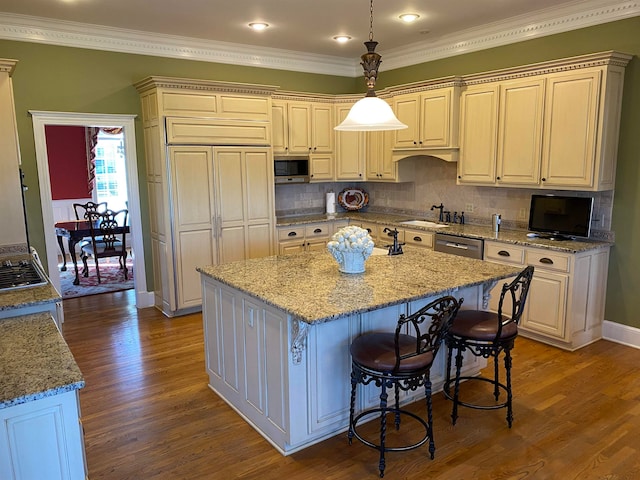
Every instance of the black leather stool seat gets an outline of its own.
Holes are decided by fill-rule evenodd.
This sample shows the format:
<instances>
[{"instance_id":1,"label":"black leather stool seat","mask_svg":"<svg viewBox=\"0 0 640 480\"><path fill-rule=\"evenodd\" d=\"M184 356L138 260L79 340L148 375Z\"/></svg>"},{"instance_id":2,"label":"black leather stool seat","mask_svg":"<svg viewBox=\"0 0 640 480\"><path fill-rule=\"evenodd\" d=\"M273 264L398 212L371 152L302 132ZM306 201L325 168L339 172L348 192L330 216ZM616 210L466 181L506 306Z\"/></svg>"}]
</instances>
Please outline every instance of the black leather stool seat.
<instances>
[{"instance_id":1,"label":"black leather stool seat","mask_svg":"<svg viewBox=\"0 0 640 480\"><path fill-rule=\"evenodd\" d=\"M355 339L350 348L352 360L367 369L398 374L409 373L414 374L430 367L434 359L432 350L426 352L401 359L396 371L395 335L391 333L376 332L363 335ZM398 339L400 357L416 352L416 338L405 334L399 334Z\"/></svg>"}]
</instances>

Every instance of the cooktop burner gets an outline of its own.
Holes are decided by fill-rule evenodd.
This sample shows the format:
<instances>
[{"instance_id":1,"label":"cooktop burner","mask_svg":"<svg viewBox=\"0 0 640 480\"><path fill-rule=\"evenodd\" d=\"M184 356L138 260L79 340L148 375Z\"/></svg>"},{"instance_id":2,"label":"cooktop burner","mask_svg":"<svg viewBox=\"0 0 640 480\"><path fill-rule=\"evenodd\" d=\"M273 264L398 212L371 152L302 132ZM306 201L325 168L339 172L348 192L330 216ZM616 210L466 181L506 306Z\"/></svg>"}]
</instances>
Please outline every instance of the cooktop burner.
<instances>
[{"instance_id":1,"label":"cooktop burner","mask_svg":"<svg viewBox=\"0 0 640 480\"><path fill-rule=\"evenodd\" d=\"M12 290L16 289L34 287L45 285L47 281L44 275L33 261L24 259L22 260L6 260L0 263L0 291Z\"/></svg>"}]
</instances>

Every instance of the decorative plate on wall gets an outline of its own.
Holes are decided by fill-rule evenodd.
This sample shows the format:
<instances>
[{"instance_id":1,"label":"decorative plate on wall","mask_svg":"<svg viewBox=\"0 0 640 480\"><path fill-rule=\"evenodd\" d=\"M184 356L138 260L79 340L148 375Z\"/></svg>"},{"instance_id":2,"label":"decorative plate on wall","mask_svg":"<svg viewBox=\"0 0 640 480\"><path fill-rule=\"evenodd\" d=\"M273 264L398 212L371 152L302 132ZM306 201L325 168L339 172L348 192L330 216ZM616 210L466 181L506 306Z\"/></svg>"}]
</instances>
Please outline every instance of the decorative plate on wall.
<instances>
[{"instance_id":1,"label":"decorative plate on wall","mask_svg":"<svg viewBox=\"0 0 640 480\"><path fill-rule=\"evenodd\" d=\"M369 200L368 193L363 190L359 188L347 188L338 193L338 203L344 208L351 211L355 210L359 210L367 205Z\"/></svg>"}]
</instances>

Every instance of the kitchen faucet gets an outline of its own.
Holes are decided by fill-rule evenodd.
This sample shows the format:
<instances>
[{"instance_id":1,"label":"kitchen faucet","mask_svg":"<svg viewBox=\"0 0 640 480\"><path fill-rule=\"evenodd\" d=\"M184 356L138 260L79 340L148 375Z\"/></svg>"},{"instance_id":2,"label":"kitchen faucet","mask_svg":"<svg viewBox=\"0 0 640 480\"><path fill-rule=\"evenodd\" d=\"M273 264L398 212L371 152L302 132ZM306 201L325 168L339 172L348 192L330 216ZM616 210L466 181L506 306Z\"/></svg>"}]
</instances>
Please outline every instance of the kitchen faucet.
<instances>
[{"instance_id":1,"label":"kitchen faucet","mask_svg":"<svg viewBox=\"0 0 640 480\"><path fill-rule=\"evenodd\" d=\"M393 244L387 246L389 252L388 255L398 255L403 254L402 246L405 243L398 243L398 232L397 228L392 229L385 227L382 233L388 233L389 236L393 236Z\"/></svg>"},{"instance_id":2,"label":"kitchen faucet","mask_svg":"<svg viewBox=\"0 0 640 480\"><path fill-rule=\"evenodd\" d=\"M438 218L439 222L443 222L444 220L443 211L444 207L442 201L441 203L438 207L437 205L432 205L430 210L432 211L435 209L439 209L439 216Z\"/></svg>"}]
</instances>

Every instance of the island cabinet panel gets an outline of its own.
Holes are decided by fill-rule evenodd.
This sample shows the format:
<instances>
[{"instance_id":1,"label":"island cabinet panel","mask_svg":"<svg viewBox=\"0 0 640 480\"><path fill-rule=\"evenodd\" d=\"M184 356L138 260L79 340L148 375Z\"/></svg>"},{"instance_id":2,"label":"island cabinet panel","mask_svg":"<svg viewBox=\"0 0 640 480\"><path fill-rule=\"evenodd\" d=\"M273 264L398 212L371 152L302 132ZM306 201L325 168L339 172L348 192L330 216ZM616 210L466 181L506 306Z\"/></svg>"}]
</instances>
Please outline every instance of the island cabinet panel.
<instances>
[{"instance_id":1,"label":"island cabinet panel","mask_svg":"<svg viewBox=\"0 0 640 480\"><path fill-rule=\"evenodd\" d=\"M79 404L76 390L39 399L0 410L0 477L4 480L85 480L86 466L82 428L79 418Z\"/></svg>"}]
</instances>

